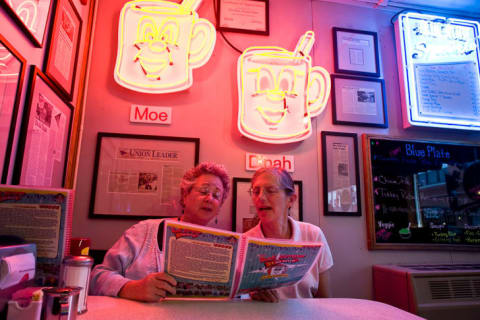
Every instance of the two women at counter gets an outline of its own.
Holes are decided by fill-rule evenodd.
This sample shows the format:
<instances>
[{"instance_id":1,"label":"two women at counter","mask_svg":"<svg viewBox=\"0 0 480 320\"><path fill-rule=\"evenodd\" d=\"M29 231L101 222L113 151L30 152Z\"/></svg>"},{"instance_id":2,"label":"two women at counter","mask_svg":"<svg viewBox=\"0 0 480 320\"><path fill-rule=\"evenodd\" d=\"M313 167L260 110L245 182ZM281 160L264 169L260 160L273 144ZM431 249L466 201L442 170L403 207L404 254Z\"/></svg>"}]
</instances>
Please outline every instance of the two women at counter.
<instances>
[{"instance_id":1,"label":"two women at counter","mask_svg":"<svg viewBox=\"0 0 480 320\"><path fill-rule=\"evenodd\" d=\"M252 299L276 303L279 299L288 298L329 297L328 270L333 264L331 253L325 238L320 228L310 224L296 221L288 216L288 211L296 200L293 181L287 171L277 168L264 168L257 170L252 179L251 193L260 221L256 227L248 231L248 235L263 238L289 239L296 241L314 241L323 243L321 254L316 264L298 285L271 290L263 290L249 293ZM128 229L106 254L103 263L96 266L92 272L90 287L90 295L100 295L117 296L129 299L151 302L162 300L167 294L175 294L176 279L162 271L163 251L161 247L164 219L154 219L140 222ZM230 190L229 178L223 166L211 163L202 163L185 173L181 183L181 202L183 213L179 220L204 226L217 216Z\"/></svg>"}]
</instances>

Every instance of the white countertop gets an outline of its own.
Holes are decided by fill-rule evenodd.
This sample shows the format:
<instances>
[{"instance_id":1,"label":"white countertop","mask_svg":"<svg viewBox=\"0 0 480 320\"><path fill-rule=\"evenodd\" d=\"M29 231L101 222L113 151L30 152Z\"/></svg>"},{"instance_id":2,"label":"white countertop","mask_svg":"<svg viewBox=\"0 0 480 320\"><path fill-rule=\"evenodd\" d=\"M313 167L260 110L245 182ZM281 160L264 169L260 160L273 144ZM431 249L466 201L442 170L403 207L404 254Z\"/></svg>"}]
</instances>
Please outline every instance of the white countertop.
<instances>
[{"instance_id":1,"label":"white countertop","mask_svg":"<svg viewBox=\"0 0 480 320\"><path fill-rule=\"evenodd\" d=\"M194 319L198 320L231 319L246 319L250 320L263 319L296 319L374 320L388 319L399 320L417 320L422 318L387 304L369 300L340 298L320 299L294 299L284 300L277 303L267 303L248 300L222 301L164 301L156 303L143 303L124 299L101 296L89 296L87 302L88 312L77 316L77 320L132 320L139 319L143 320L156 319Z\"/></svg>"}]
</instances>

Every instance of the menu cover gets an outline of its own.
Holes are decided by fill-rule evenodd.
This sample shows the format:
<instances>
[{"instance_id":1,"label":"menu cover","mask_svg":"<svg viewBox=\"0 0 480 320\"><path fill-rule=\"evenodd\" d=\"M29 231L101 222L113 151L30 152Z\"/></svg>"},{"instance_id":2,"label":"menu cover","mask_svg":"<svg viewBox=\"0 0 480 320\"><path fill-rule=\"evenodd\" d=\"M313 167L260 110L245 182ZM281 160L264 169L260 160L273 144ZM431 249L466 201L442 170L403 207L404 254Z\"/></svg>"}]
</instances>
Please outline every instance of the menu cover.
<instances>
[{"instance_id":1,"label":"menu cover","mask_svg":"<svg viewBox=\"0 0 480 320\"><path fill-rule=\"evenodd\" d=\"M65 255L69 253L72 224L74 191L69 189L14 186L8 185L0 185L0 234L15 236L21 238L27 243L35 243L37 250L37 281L39 285L55 285L60 269L60 265Z\"/></svg>"}]
</instances>

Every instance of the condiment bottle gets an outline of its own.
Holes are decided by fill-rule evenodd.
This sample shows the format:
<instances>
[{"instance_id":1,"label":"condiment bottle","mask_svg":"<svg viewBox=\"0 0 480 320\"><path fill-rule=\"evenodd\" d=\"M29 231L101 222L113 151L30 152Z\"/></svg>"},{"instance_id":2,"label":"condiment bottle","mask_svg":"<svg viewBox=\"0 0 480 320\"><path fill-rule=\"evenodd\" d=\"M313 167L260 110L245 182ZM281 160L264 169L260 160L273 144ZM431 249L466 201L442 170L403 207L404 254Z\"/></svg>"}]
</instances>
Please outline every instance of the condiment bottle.
<instances>
[{"instance_id":1,"label":"condiment bottle","mask_svg":"<svg viewBox=\"0 0 480 320\"><path fill-rule=\"evenodd\" d=\"M62 287L80 287L82 288L79 295L78 308L78 314L83 313L87 311L87 299L90 275L91 268L93 264L93 258L86 256L66 256L63 260L61 275L61 279L60 283Z\"/></svg>"}]
</instances>

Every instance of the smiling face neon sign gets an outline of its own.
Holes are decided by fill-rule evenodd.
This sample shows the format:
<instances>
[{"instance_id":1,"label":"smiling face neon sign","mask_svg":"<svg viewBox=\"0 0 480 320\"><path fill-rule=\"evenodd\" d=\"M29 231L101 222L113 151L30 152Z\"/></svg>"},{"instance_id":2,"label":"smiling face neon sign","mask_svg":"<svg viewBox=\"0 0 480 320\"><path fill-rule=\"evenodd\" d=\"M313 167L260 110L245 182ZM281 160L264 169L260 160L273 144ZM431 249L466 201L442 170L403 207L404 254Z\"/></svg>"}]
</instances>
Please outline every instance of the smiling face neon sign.
<instances>
[{"instance_id":1,"label":"smiling face neon sign","mask_svg":"<svg viewBox=\"0 0 480 320\"><path fill-rule=\"evenodd\" d=\"M135 0L125 4L120 15L117 58L114 76L117 83L131 90L148 93L165 93L185 90L193 84L192 70L205 64L209 59L213 50L216 38L215 28L208 20L199 18L195 10L200 4L202 0L185 0L180 4L159 0Z\"/></svg>"},{"instance_id":2,"label":"smiling face neon sign","mask_svg":"<svg viewBox=\"0 0 480 320\"><path fill-rule=\"evenodd\" d=\"M308 31L302 36L293 52L279 47L254 47L246 49L238 60L238 80L239 102L238 129L243 135L254 140L269 143L286 143L300 141L309 137L312 133L311 122L311 117L318 115L324 110L330 93L330 76L326 70L318 66L312 67L309 53L313 45L314 35L313 31Z\"/></svg>"}]
</instances>

